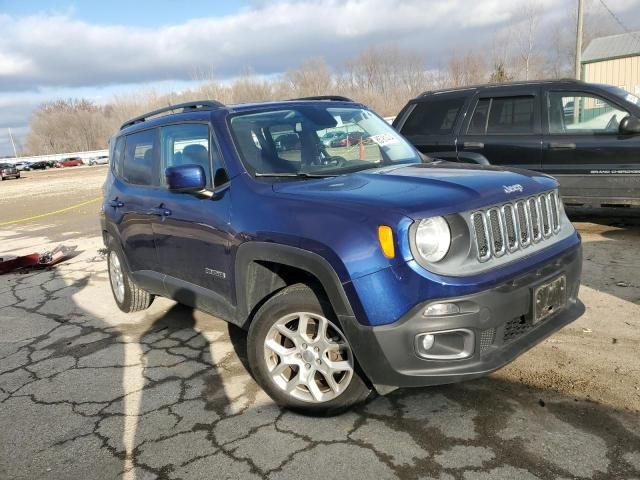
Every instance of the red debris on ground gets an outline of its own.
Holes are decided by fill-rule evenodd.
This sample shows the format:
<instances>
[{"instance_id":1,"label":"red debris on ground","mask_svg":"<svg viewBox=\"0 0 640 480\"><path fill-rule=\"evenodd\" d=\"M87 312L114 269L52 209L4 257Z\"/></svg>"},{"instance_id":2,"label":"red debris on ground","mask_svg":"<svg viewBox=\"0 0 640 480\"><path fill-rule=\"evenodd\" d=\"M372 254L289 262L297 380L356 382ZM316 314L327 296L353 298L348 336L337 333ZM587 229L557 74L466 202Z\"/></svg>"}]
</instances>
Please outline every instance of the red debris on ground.
<instances>
[{"instance_id":1,"label":"red debris on ground","mask_svg":"<svg viewBox=\"0 0 640 480\"><path fill-rule=\"evenodd\" d=\"M36 269L49 267L74 256L76 247L71 247L59 246L54 249L43 254L33 253L3 261L0 257L0 274L4 274L13 272L24 269Z\"/></svg>"}]
</instances>

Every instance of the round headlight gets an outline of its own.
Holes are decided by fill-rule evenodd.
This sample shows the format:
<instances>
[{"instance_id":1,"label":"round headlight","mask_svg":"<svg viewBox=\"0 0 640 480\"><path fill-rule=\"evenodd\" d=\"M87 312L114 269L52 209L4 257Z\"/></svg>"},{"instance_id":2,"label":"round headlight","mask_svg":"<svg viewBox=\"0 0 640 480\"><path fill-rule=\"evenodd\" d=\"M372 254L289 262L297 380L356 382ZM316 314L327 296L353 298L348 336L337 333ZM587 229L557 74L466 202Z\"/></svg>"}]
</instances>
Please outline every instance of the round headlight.
<instances>
[{"instance_id":1,"label":"round headlight","mask_svg":"<svg viewBox=\"0 0 640 480\"><path fill-rule=\"evenodd\" d=\"M437 262L443 259L449 250L451 243L451 234L449 226L446 220L442 217L432 217L420 221L415 232L415 244L417 251L422 258L428 262Z\"/></svg>"}]
</instances>

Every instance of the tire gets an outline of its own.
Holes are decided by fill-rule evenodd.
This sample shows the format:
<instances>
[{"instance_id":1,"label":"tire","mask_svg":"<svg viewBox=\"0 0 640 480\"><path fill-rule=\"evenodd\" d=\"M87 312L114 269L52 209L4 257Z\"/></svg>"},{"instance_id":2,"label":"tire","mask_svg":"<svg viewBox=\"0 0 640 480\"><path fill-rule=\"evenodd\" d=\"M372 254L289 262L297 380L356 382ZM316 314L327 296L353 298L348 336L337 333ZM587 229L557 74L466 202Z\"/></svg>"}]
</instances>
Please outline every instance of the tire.
<instances>
[{"instance_id":1,"label":"tire","mask_svg":"<svg viewBox=\"0 0 640 480\"><path fill-rule=\"evenodd\" d=\"M154 298L150 293L138 287L130 276L121 250L115 246L115 242L111 240L107 248L107 257L108 271L111 289L114 300L120 310L126 313L141 311L147 309L151 304Z\"/></svg>"},{"instance_id":2,"label":"tire","mask_svg":"<svg viewBox=\"0 0 640 480\"><path fill-rule=\"evenodd\" d=\"M301 413L313 415L335 415L367 399L372 392L358 366L354 354L327 299L306 285L296 284L283 289L268 300L257 311L249 329L247 345L247 354L250 368L257 382L276 403ZM301 333L300 325L310 326ZM321 330L320 325L327 326Z\"/></svg>"}]
</instances>

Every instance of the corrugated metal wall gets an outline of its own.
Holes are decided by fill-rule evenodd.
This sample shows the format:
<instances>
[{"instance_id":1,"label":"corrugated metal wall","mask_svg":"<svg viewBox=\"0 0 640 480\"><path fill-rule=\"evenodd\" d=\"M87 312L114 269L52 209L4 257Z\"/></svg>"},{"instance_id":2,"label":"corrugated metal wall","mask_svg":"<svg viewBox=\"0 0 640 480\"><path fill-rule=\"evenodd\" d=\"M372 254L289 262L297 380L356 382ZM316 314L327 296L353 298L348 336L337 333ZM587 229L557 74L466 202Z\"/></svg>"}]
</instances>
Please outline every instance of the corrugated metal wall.
<instances>
[{"instance_id":1,"label":"corrugated metal wall","mask_svg":"<svg viewBox=\"0 0 640 480\"><path fill-rule=\"evenodd\" d=\"M591 63L584 65L584 81L596 83L604 83L621 87L628 91L640 96L640 56L622 58Z\"/></svg>"}]
</instances>

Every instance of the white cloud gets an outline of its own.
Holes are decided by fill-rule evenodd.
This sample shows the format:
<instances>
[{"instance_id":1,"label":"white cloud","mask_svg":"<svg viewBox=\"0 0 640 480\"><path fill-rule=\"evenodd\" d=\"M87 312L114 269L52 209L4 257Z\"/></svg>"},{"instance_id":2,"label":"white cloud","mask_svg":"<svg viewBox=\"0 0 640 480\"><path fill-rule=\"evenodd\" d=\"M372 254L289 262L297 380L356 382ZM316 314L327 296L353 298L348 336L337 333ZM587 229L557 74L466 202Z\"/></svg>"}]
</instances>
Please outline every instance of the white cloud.
<instances>
[{"instance_id":1,"label":"white cloud","mask_svg":"<svg viewBox=\"0 0 640 480\"><path fill-rule=\"evenodd\" d=\"M339 64L356 52L373 44L407 45L436 57L451 49L478 44L475 36L486 37L494 30L517 18L517 5L528 0L517 0L507 4L498 0L471 3L463 0L449 1L322 0L304 2L280 1L225 17L193 19L184 23L154 29L115 25L90 24L66 15L49 16L41 15L18 18L0 15L0 90L21 90L46 86L76 86L192 78L196 69L211 68L221 76L232 75L250 65L259 73L274 73L296 65L309 56L325 56L330 63ZM555 3L550 0L541 2L551 8Z\"/></svg>"},{"instance_id":2,"label":"white cloud","mask_svg":"<svg viewBox=\"0 0 640 480\"><path fill-rule=\"evenodd\" d=\"M540 28L542 41L548 41L543 33L552 22L572 32L574 28L571 13L575 7L575 0L485 0L478 1L458 0L272 0L224 17L203 17L156 28L144 28L128 25L93 24L78 19L73 9L61 14L42 14L23 17L0 15L0 127L11 125L25 130L34 103L58 96L87 96L86 91L151 83L183 82L195 79L196 73L213 71L219 79L234 77L247 67L266 77L299 65L305 58L322 55L331 65L338 66L357 53L371 46L388 45L410 48L425 56L429 68L436 69L444 65L452 52L492 48L492 40L499 34L522 23L525 4L535 1L541 8ZM640 25L640 0L607 0L608 4L630 28ZM588 8L597 9L610 25L612 20L596 0ZM9 108L2 102L8 98L18 100L19 105ZM4 153L5 135L0 134L0 154Z\"/></svg>"}]
</instances>

